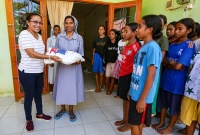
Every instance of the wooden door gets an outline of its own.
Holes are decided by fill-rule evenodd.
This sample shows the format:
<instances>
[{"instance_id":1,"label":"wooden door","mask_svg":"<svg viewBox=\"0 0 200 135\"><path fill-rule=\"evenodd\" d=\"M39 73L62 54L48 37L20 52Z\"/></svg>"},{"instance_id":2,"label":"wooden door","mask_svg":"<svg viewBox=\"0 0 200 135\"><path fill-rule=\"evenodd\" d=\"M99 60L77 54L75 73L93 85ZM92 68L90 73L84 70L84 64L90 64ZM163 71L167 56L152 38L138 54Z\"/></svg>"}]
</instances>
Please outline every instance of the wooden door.
<instances>
[{"instance_id":1,"label":"wooden door","mask_svg":"<svg viewBox=\"0 0 200 135\"><path fill-rule=\"evenodd\" d=\"M5 0L6 8L7 22L8 28L8 32L10 51L11 60L12 72L14 89L15 101L19 101L24 95L23 88L20 82L18 75L18 64L20 61L21 56L19 51L18 40L18 36L20 32L24 29L25 25L25 19L26 13L31 12L39 12L43 18L43 26L41 32L42 37L45 45L46 45L47 37L47 17L46 4L46 0ZM47 80L47 69L45 66L44 73L44 82L43 93L47 93L49 92Z\"/></svg>"},{"instance_id":2,"label":"wooden door","mask_svg":"<svg viewBox=\"0 0 200 135\"><path fill-rule=\"evenodd\" d=\"M108 13L108 31L113 28L115 24L113 23L118 19L120 19L120 15L119 17L116 18L115 13L117 12L114 10L120 10L120 9L124 11L122 12L126 11L127 13L130 12L130 8L133 7L135 8L135 13L134 17L135 21L134 19L135 22L139 22L141 18L142 2L142 0L134 0L132 1L119 3L113 4L109 4ZM125 16L121 16L121 18L124 18L125 17L126 21L129 20L130 23L130 18L131 20L133 16ZM122 14L124 14L123 12Z\"/></svg>"}]
</instances>

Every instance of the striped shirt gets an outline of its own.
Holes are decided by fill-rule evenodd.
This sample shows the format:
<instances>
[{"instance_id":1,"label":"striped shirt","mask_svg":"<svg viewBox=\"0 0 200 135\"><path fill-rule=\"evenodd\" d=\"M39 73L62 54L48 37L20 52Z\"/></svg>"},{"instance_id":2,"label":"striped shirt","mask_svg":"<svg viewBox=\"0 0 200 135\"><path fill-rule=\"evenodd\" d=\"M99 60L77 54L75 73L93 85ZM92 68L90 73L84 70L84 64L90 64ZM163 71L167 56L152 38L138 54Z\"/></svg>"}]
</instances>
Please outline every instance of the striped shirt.
<instances>
[{"instance_id":1,"label":"striped shirt","mask_svg":"<svg viewBox=\"0 0 200 135\"><path fill-rule=\"evenodd\" d=\"M45 47L43 42L42 39L41 35L38 34L39 38L40 39L36 39L31 33L26 30L25 30L21 32L19 36L19 47L21 55L21 60L18 69L21 71L25 70L23 71L26 73L42 73L44 68L44 63L43 59L32 58L26 53L25 49L32 48L33 48L35 52L42 54L44 54L45 50Z\"/></svg>"}]
</instances>

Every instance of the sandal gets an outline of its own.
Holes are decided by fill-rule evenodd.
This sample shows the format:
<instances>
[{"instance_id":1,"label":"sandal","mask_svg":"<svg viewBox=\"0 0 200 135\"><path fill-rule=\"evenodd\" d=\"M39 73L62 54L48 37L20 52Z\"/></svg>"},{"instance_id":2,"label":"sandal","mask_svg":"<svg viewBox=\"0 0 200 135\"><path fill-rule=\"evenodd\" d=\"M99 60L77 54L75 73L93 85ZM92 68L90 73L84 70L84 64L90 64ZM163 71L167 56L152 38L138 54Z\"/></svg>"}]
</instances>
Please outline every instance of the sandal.
<instances>
[{"instance_id":1,"label":"sandal","mask_svg":"<svg viewBox=\"0 0 200 135\"><path fill-rule=\"evenodd\" d=\"M72 122L75 122L77 119L75 114L73 113L74 114L69 114L70 118L71 123Z\"/></svg>"},{"instance_id":2,"label":"sandal","mask_svg":"<svg viewBox=\"0 0 200 135\"><path fill-rule=\"evenodd\" d=\"M54 117L54 119L58 120L66 113L68 112L64 111L66 112L61 112L61 111L57 113Z\"/></svg>"}]
</instances>

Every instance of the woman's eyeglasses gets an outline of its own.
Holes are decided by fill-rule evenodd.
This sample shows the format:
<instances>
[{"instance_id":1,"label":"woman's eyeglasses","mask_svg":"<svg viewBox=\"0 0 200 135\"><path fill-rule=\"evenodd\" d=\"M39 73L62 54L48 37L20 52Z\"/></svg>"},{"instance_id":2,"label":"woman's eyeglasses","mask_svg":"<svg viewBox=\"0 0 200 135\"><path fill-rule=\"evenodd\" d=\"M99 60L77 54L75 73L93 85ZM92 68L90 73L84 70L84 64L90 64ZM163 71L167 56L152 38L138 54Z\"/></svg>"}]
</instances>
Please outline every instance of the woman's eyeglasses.
<instances>
[{"instance_id":1,"label":"woman's eyeglasses","mask_svg":"<svg viewBox=\"0 0 200 135\"><path fill-rule=\"evenodd\" d=\"M33 22L36 26L36 24L43 25L43 23L42 22L34 21L30 21L28 22Z\"/></svg>"}]
</instances>

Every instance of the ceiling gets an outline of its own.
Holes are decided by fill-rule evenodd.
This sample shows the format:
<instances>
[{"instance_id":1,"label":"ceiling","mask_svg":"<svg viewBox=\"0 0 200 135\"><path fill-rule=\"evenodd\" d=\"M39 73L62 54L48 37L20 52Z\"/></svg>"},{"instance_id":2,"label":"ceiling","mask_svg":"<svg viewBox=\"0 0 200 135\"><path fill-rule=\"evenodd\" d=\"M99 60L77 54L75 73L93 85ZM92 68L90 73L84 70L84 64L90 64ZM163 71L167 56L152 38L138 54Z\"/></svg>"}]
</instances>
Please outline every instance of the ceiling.
<instances>
[{"instance_id":1,"label":"ceiling","mask_svg":"<svg viewBox=\"0 0 200 135\"><path fill-rule=\"evenodd\" d=\"M77 17L78 18L85 18L89 13L95 9L98 5L94 4L82 3L75 2L73 6L72 13L72 15Z\"/></svg>"}]
</instances>

